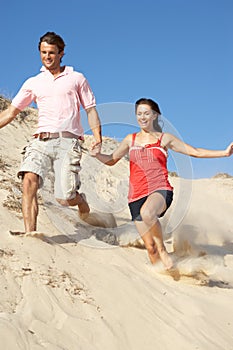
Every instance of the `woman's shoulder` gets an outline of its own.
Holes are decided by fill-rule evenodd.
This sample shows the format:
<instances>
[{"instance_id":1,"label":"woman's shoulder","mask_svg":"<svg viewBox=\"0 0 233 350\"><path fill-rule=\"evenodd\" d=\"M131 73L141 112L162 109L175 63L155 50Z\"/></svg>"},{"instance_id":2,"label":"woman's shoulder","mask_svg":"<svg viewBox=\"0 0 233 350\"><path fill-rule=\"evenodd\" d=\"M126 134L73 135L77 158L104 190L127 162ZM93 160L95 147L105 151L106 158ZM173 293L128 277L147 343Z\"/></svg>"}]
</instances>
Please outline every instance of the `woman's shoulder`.
<instances>
[{"instance_id":1,"label":"woman's shoulder","mask_svg":"<svg viewBox=\"0 0 233 350\"><path fill-rule=\"evenodd\" d=\"M122 143L127 144L129 148L131 147L134 142L136 137L136 133L134 133L126 135L124 139L123 138Z\"/></svg>"},{"instance_id":2,"label":"woman's shoulder","mask_svg":"<svg viewBox=\"0 0 233 350\"><path fill-rule=\"evenodd\" d=\"M132 134L128 134L125 138L125 140L129 141L133 141L131 140L134 139L136 137L137 133L130 133Z\"/></svg>"},{"instance_id":3,"label":"woman's shoulder","mask_svg":"<svg viewBox=\"0 0 233 350\"><path fill-rule=\"evenodd\" d=\"M163 147L167 147L170 142L171 142L174 137L175 136L171 134L166 132L162 132L161 135L161 143Z\"/></svg>"},{"instance_id":4,"label":"woman's shoulder","mask_svg":"<svg viewBox=\"0 0 233 350\"><path fill-rule=\"evenodd\" d=\"M162 131L161 136L163 139L168 139L169 140L173 138L175 136L173 134L165 132L163 132Z\"/></svg>"}]
</instances>

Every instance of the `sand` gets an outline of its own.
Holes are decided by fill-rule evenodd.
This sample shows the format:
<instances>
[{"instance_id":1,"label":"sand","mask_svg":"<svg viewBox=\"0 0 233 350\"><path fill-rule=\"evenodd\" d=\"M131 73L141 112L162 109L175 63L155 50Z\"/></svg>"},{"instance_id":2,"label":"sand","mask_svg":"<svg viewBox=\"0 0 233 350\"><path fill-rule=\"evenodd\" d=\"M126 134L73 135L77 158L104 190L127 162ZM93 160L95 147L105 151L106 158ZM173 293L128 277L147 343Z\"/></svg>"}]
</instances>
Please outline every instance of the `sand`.
<instances>
[{"instance_id":1,"label":"sand","mask_svg":"<svg viewBox=\"0 0 233 350\"><path fill-rule=\"evenodd\" d=\"M37 232L26 236L15 237L9 234L9 230L23 230L21 208L21 184L16 175L21 156L20 152L29 139L35 124L36 112L24 120L20 119L0 130L0 232L1 236L0 249L0 329L1 349L12 350L37 350L41 349L56 350L140 350L165 349L190 350L233 350L233 178L221 177L209 179L187 180L174 176L170 179L175 188L174 203L162 220L165 243L174 261L175 267L171 273L166 272L160 263L152 266L130 219L126 198L127 192L128 162L125 158L114 167L108 168L99 163L84 151L82 162L82 189L91 205L91 212L88 223L78 219L77 208L63 208L54 201L50 180L39 196L40 208ZM104 149L110 152L116 142L105 137ZM87 136L84 147L88 148L91 139Z\"/></svg>"}]
</instances>

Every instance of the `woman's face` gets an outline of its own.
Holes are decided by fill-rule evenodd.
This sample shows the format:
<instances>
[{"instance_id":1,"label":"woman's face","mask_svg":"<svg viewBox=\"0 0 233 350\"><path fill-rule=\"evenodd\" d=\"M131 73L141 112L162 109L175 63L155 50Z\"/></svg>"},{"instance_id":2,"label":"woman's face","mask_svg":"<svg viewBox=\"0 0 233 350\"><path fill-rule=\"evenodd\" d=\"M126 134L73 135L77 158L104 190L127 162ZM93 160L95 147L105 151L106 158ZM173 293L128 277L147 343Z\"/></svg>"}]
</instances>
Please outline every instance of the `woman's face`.
<instances>
[{"instance_id":1,"label":"woman's face","mask_svg":"<svg viewBox=\"0 0 233 350\"><path fill-rule=\"evenodd\" d=\"M137 106L136 114L138 123L141 128L147 130L153 128L153 120L157 118L158 114L153 111L149 105L145 104L141 104Z\"/></svg>"}]
</instances>

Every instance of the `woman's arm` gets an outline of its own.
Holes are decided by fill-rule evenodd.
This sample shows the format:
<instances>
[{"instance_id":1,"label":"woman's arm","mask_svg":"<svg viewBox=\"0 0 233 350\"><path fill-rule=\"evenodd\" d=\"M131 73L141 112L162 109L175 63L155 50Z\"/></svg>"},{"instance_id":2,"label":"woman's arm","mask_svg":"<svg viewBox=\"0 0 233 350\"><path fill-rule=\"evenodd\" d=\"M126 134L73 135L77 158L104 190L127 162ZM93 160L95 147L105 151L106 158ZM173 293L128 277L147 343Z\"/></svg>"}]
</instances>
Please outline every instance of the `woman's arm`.
<instances>
[{"instance_id":1,"label":"woman's arm","mask_svg":"<svg viewBox=\"0 0 233 350\"><path fill-rule=\"evenodd\" d=\"M95 153L95 151L94 150L90 152L91 155L95 157L100 161L105 164L109 166L112 166L116 164L122 157L128 153L129 149L129 147L132 137L131 135L127 135L113 153L109 155L101 153Z\"/></svg>"},{"instance_id":2,"label":"woman's arm","mask_svg":"<svg viewBox=\"0 0 233 350\"><path fill-rule=\"evenodd\" d=\"M164 146L176 152L188 155L193 157L200 158L210 158L227 157L232 155L233 153L233 142L224 150L210 150L201 148L197 148L185 143L173 135L171 134L165 133L162 142Z\"/></svg>"}]
</instances>

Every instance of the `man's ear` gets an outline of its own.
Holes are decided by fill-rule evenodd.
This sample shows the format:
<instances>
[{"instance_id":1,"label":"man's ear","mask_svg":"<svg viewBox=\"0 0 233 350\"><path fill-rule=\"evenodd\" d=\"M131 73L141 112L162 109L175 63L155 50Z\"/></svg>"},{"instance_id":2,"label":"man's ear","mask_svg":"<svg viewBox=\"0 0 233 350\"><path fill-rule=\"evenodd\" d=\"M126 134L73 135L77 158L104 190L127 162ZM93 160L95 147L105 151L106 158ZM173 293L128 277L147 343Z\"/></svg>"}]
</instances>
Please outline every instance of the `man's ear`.
<instances>
[{"instance_id":1,"label":"man's ear","mask_svg":"<svg viewBox=\"0 0 233 350\"><path fill-rule=\"evenodd\" d=\"M64 50L59 53L60 57L60 59L62 59L64 55Z\"/></svg>"}]
</instances>

